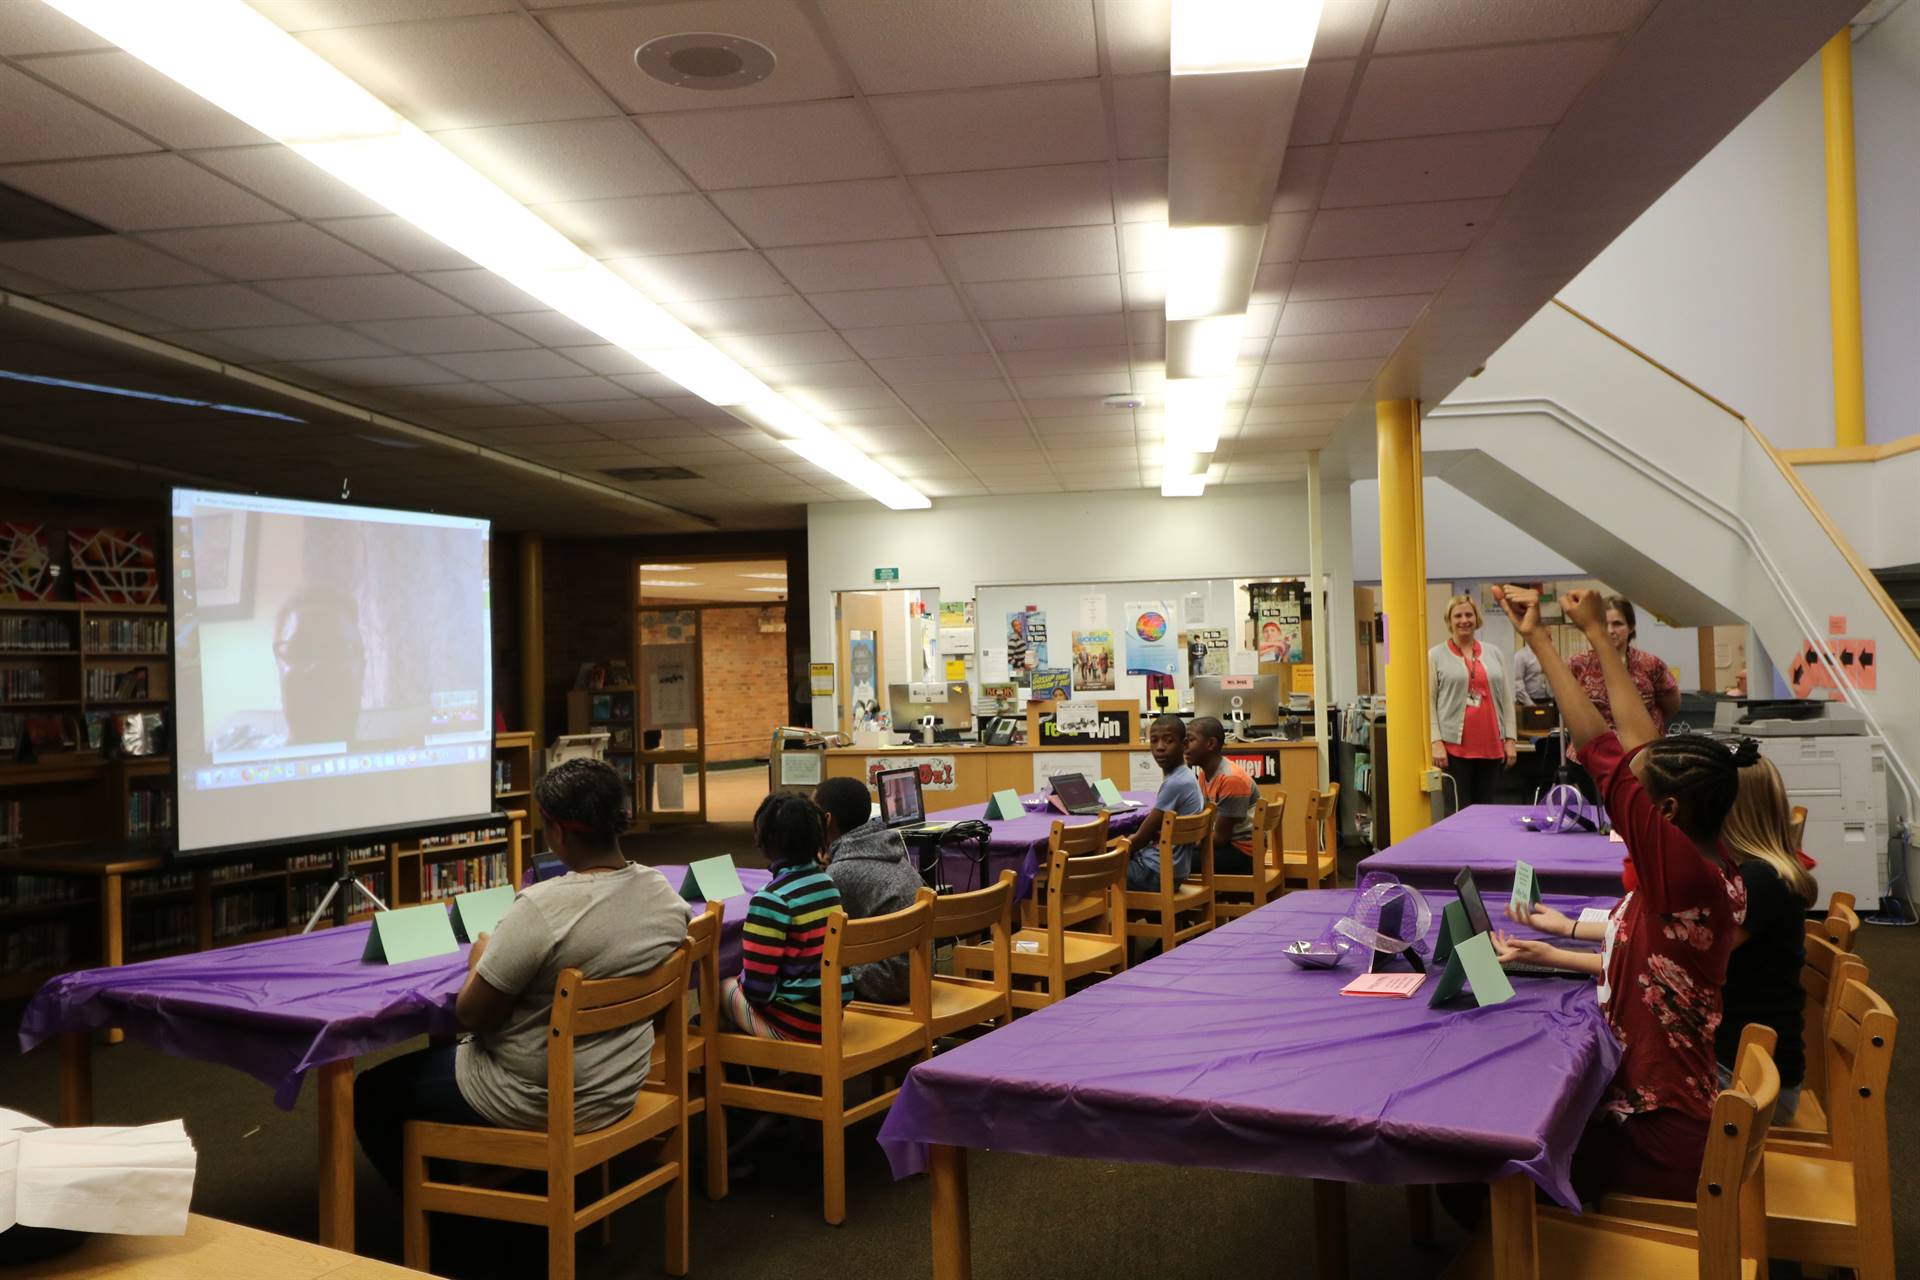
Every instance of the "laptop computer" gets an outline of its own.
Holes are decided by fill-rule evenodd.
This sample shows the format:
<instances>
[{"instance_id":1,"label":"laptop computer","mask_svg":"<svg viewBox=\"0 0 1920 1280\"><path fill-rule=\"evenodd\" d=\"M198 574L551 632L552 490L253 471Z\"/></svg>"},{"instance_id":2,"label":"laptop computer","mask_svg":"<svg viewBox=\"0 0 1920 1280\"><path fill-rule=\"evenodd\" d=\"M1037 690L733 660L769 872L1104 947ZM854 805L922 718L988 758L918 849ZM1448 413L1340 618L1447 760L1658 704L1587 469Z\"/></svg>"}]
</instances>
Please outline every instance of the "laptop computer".
<instances>
[{"instance_id":1,"label":"laptop computer","mask_svg":"<svg viewBox=\"0 0 1920 1280\"><path fill-rule=\"evenodd\" d=\"M1492 931L1491 921L1471 870L1464 867L1456 874L1454 883L1458 897L1475 934L1486 934ZM1557 967L1526 962L1503 963L1503 970L1511 975L1554 977L1562 978L1580 976L1576 971ZM1587 950L1577 944L1563 949L1578 951Z\"/></svg>"},{"instance_id":2,"label":"laptop computer","mask_svg":"<svg viewBox=\"0 0 1920 1280\"><path fill-rule=\"evenodd\" d=\"M952 826L952 822L930 823L925 822L924 796L918 769L910 767L879 772L875 784L879 796L881 821L887 828L905 833L940 831Z\"/></svg>"},{"instance_id":3,"label":"laptop computer","mask_svg":"<svg viewBox=\"0 0 1920 1280\"><path fill-rule=\"evenodd\" d=\"M1092 816L1104 812L1104 806L1096 790L1083 773L1054 774L1050 780L1051 804L1071 816Z\"/></svg>"}]
</instances>

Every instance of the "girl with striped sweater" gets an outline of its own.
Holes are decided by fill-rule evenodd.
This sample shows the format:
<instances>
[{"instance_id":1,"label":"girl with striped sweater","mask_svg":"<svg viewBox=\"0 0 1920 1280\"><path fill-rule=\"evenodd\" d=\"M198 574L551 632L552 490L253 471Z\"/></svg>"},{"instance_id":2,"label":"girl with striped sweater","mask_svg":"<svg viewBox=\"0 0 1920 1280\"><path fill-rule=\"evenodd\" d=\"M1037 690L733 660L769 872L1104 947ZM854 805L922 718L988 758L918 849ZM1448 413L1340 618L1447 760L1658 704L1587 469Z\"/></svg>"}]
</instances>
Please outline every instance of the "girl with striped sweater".
<instances>
[{"instance_id":1,"label":"girl with striped sweater","mask_svg":"<svg viewBox=\"0 0 1920 1280\"><path fill-rule=\"evenodd\" d=\"M753 896L743 928L743 964L739 977L722 980L722 1002L729 1020L741 1031L772 1039L819 1042L821 1034L821 965L828 915L843 908L839 891L824 869L826 842L824 815L806 795L775 792L760 805L753 822L755 844L774 872L773 879ZM852 975L842 973L838 998L843 1002L853 998Z\"/></svg>"}]
</instances>

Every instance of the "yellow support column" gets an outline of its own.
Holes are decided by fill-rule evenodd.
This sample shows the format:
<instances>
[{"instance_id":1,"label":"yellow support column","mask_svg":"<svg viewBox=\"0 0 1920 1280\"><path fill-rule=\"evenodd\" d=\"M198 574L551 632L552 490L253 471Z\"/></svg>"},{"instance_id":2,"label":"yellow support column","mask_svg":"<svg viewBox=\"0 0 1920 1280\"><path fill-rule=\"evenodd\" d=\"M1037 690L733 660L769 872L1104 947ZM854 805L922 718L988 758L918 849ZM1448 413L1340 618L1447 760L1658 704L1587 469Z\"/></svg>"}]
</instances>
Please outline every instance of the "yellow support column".
<instances>
[{"instance_id":1,"label":"yellow support column","mask_svg":"<svg viewBox=\"0 0 1920 1280\"><path fill-rule=\"evenodd\" d=\"M1388 715L1388 758L1384 775L1389 797L1390 841L1397 842L1430 824L1430 801L1421 777L1431 766L1428 732L1424 556L1424 532L1421 513L1422 466L1418 404L1413 401L1383 401L1376 404L1383 613L1385 637L1385 680ZM1383 776L1376 761L1376 778Z\"/></svg>"},{"instance_id":2,"label":"yellow support column","mask_svg":"<svg viewBox=\"0 0 1920 1280\"><path fill-rule=\"evenodd\" d=\"M1836 446L1843 447L1866 444L1859 246L1857 220L1851 45L1850 29L1844 28L1824 45L1821 56L1830 283L1830 305Z\"/></svg>"}]
</instances>

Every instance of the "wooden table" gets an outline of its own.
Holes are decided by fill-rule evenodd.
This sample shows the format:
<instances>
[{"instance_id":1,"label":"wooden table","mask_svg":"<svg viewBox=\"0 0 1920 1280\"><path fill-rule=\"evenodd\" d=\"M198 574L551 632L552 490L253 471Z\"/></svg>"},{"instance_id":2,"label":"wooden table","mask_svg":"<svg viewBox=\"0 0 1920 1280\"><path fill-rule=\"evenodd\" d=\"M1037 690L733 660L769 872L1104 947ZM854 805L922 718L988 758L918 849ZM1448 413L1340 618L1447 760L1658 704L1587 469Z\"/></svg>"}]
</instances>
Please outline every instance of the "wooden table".
<instances>
[{"instance_id":1,"label":"wooden table","mask_svg":"<svg viewBox=\"0 0 1920 1280\"><path fill-rule=\"evenodd\" d=\"M196 1214L189 1216L186 1234L178 1237L102 1235L92 1237L74 1251L37 1263L5 1269L8 1280L231 1280L403 1280L423 1273Z\"/></svg>"}]
</instances>

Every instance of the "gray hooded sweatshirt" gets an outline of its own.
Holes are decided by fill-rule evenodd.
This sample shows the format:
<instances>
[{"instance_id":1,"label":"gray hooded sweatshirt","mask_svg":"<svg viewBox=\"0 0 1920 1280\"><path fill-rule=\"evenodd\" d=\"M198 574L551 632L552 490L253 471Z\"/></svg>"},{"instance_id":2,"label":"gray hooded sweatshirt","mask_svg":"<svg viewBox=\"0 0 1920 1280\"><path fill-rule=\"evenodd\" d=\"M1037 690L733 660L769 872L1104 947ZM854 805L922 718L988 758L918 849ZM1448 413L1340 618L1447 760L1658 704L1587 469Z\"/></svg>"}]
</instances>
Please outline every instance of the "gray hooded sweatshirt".
<instances>
[{"instance_id":1,"label":"gray hooded sweatshirt","mask_svg":"<svg viewBox=\"0 0 1920 1280\"><path fill-rule=\"evenodd\" d=\"M831 846L827 873L839 889L847 916L854 919L888 914L913 906L922 881L907 853L903 839L874 819L844 835ZM910 961L903 955L855 967L851 970L857 999L878 1003L903 1004L909 1000Z\"/></svg>"}]
</instances>

